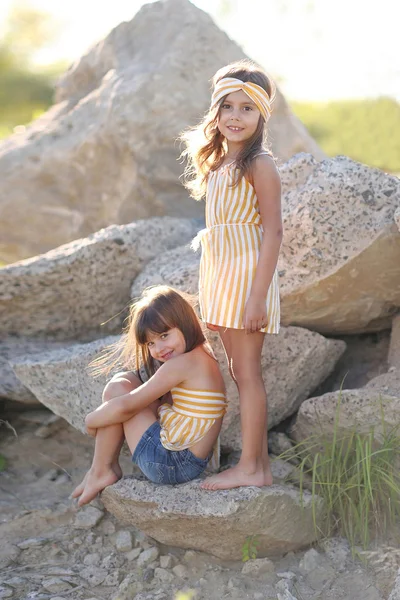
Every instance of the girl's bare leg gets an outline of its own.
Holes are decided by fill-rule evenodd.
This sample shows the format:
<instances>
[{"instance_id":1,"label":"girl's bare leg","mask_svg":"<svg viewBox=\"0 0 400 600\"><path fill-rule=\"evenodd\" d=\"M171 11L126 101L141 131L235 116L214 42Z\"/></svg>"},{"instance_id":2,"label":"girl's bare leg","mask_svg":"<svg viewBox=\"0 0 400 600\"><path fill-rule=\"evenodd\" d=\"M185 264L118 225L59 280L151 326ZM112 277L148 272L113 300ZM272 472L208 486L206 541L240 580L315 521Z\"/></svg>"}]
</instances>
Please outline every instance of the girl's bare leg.
<instances>
[{"instance_id":1,"label":"girl's bare leg","mask_svg":"<svg viewBox=\"0 0 400 600\"><path fill-rule=\"evenodd\" d=\"M263 333L259 332L248 334L243 330L236 330L229 329L219 331L226 352L230 371L238 387L239 393L242 440L242 453L238 464L231 468L207 479L201 484L204 489L226 489L244 486L263 486L272 484L272 475L269 462L266 431L267 427L267 399L261 372L261 354L264 337Z\"/></svg>"},{"instance_id":2,"label":"girl's bare leg","mask_svg":"<svg viewBox=\"0 0 400 600\"><path fill-rule=\"evenodd\" d=\"M124 440L124 430L122 424L115 424L110 426L98 429L96 434L94 455L91 467L82 482L75 489L72 494L73 499L79 497L78 505L81 506L88 503L95 498L97 494L109 485L111 485L117 481L122 477L122 471L119 462L119 456ZM112 401L112 399L127 393L141 384L140 380L130 373L116 376L107 385L103 394L103 402Z\"/></svg>"}]
</instances>

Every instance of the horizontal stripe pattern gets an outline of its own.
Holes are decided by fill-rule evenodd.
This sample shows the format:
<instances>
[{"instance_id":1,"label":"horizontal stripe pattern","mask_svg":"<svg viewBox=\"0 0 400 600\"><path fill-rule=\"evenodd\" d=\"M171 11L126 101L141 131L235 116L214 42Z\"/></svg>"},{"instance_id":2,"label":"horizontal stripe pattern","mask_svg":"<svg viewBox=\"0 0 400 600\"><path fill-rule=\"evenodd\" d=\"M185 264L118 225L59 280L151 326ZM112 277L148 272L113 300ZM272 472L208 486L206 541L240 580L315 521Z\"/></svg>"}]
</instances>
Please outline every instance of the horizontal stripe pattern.
<instances>
[{"instance_id":1,"label":"horizontal stripe pattern","mask_svg":"<svg viewBox=\"0 0 400 600\"><path fill-rule=\"evenodd\" d=\"M202 248L202 254L199 273L199 304L203 321L219 326L236 329L244 329L243 318L246 303L249 297L256 270L263 233L262 223L254 188L244 177L237 185L232 186L236 174L234 165L231 164L209 173L206 202L206 221L207 229L202 231L199 237ZM266 296L267 326L260 331L272 334L278 333L280 325L280 304L278 274L276 269Z\"/></svg>"},{"instance_id":2,"label":"horizontal stripe pattern","mask_svg":"<svg viewBox=\"0 0 400 600\"><path fill-rule=\"evenodd\" d=\"M181 387L176 387L171 390L172 398L172 404L163 404L159 410L159 416L161 428L160 438L164 447L171 450L181 450L189 448L202 439L218 418L222 418L226 411L226 400L225 393L207 390L194 390Z\"/></svg>"}]
</instances>

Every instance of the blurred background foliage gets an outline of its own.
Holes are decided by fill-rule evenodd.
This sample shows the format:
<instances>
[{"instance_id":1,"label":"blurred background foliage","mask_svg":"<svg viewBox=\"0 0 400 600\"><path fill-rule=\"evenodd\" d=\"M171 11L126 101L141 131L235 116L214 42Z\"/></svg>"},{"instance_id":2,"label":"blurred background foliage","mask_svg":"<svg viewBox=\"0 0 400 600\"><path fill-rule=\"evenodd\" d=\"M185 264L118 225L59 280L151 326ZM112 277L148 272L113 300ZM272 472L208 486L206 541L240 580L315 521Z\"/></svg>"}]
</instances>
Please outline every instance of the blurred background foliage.
<instances>
[{"instance_id":1,"label":"blurred background foliage","mask_svg":"<svg viewBox=\"0 0 400 600\"><path fill-rule=\"evenodd\" d=\"M67 68L67 64L56 63L48 67L38 67L34 61L35 55L44 47L57 37L59 28L54 19L47 14L22 3L17 3L9 13L0 42L0 138L4 138L12 134L16 127L26 125L46 111L53 101L54 86L58 76ZM333 101L324 103L302 102L290 102L293 111L304 124L327 155L332 156L343 154L368 165L396 174L400 174L400 138L395 132L399 130L400 116L400 104L391 98L382 97L374 99L339 101Z\"/></svg>"},{"instance_id":2,"label":"blurred background foliage","mask_svg":"<svg viewBox=\"0 0 400 600\"><path fill-rule=\"evenodd\" d=\"M36 66L34 60L36 54L57 36L58 30L57 24L49 15L23 4L15 4L10 11L6 20L0 40L0 139L12 134L15 127L27 124L45 111L52 104L55 81L67 66L66 64L55 64L45 68Z\"/></svg>"}]
</instances>

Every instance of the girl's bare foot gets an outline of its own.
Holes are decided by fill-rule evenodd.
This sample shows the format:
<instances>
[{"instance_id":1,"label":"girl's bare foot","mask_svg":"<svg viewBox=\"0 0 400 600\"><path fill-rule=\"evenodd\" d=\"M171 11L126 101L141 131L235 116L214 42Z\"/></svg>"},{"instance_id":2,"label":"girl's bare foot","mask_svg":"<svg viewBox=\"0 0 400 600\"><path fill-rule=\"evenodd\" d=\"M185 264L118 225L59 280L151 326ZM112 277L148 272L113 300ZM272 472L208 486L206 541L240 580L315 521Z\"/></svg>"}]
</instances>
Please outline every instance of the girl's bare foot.
<instances>
[{"instance_id":1,"label":"girl's bare foot","mask_svg":"<svg viewBox=\"0 0 400 600\"><path fill-rule=\"evenodd\" d=\"M272 484L272 476L271 471L264 471L262 468L251 473L248 473L242 469L239 465L237 465L229 469L206 479L200 486L204 489L211 490L230 489L239 487L252 486L261 487Z\"/></svg>"},{"instance_id":2,"label":"girl's bare foot","mask_svg":"<svg viewBox=\"0 0 400 600\"><path fill-rule=\"evenodd\" d=\"M105 489L107 486L112 485L118 481L121 476L118 476L110 466L106 466L100 472L96 472L92 469L88 472L83 492L81 494L78 501L78 506L82 506L92 501L96 497L98 493Z\"/></svg>"},{"instance_id":3,"label":"girl's bare foot","mask_svg":"<svg viewBox=\"0 0 400 600\"><path fill-rule=\"evenodd\" d=\"M85 488L87 479L89 475L90 471L90 469L89 469L81 483L75 488L71 494L71 498L78 498L83 492ZM111 467L117 477L117 481L118 480L123 476L122 470L118 462L112 464Z\"/></svg>"},{"instance_id":4,"label":"girl's bare foot","mask_svg":"<svg viewBox=\"0 0 400 600\"><path fill-rule=\"evenodd\" d=\"M84 489L88 475L89 475L89 471L88 471L85 476L81 483L77 486L71 494L72 499L73 498L76 498L81 495Z\"/></svg>"}]
</instances>

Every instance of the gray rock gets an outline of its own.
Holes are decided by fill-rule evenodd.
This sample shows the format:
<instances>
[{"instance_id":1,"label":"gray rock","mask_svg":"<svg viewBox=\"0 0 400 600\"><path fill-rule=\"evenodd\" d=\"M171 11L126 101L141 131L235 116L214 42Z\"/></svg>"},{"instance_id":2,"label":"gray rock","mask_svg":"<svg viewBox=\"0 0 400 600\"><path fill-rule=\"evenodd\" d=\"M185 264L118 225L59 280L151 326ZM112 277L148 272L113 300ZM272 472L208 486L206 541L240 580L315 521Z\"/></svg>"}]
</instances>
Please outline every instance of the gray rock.
<instances>
[{"instance_id":1,"label":"gray rock","mask_svg":"<svg viewBox=\"0 0 400 600\"><path fill-rule=\"evenodd\" d=\"M140 555L137 560L137 566L139 567L143 567L150 564L151 563L157 559L159 555L159 550L157 547L153 546L153 547L147 549L143 551Z\"/></svg>"},{"instance_id":2,"label":"gray rock","mask_svg":"<svg viewBox=\"0 0 400 600\"><path fill-rule=\"evenodd\" d=\"M117 533L117 535L115 541L115 545L118 551L123 552L127 552L131 550L132 548L132 536L130 531L122 530Z\"/></svg>"},{"instance_id":3,"label":"gray rock","mask_svg":"<svg viewBox=\"0 0 400 600\"><path fill-rule=\"evenodd\" d=\"M189 241L193 236L197 228L195 220L164 217L138 221L124 226L113 225L90 236L59 247L43 255L3 268L0 284L0 328L4 334L43 338L57 341L72 339L86 340L120 330L130 299L131 282L141 271L146 264L161 253Z\"/></svg>"},{"instance_id":4,"label":"gray rock","mask_svg":"<svg viewBox=\"0 0 400 600\"><path fill-rule=\"evenodd\" d=\"M106 569L93 566L88 566L78 572L82 578L88 582L91 587L95 587L103 583L108 575L108 573Z\"/></svg>"},{"instance_id":5,"label":"gray rock","mask_svg":"<svg viewBox=\"0 0 400 600\"><path fill-rule=\"evenodd\" d=\"M186 293L193 294L198 294L199 268L201 253L195 252L191 249L189 244L185 244L164 253L147 264L142 271L133 282L131 290L131 297L134 298L140 295L141 291L148 286L157 285L169 285Z\"/></svg>"},{"instance_id":6,"label":"gray rock","mask_svg":"<svg viewBox=\"0 0 400 600\"><path fill-rule=\"evenodd\" d=\"M3 586L0 585L0 599L11 598L13 595L13 590L10 588Z\"/></svg>"},{"instance_id":7,"label":"gray rock","mask_svg":"<svg viewBox=\"0 0 400 600\"><path fill-rule=\"evenodd\" d=\"M154 577L164 583L172 583L176 580L173 574L167 570L157 567L154 572Z\"/></svg>"},{"instance_id":8,"label":"gray rock","mask_svg":"<svg viewBox=\"0 0 400 600\"><path fill-rule=\"evenodd\" d=\"M397 575L394 586L389 596L388 600L400 600L400 570L399 568Z\"/></svg>"},{"instance_id":9,"label":"gray rock","mask_svg":"<svg viewBox=\"0 0 400 600\"><path fill-rule=\"evenodd\" d=\"M242 547L247 537L251 535L257 536L259 557L279 555L309 545L315 538L311 507L311 494L304 492L302 509L298 492L295 488L275 485L263 488L250 487L233 490L216 491L212 494L200 488L197 481L178 486L160 486L132 477L127 477L103 491L102 497L105 507L120 520L140 528L159 542L174 546L199 550L227 559L241 559ZM317 522L321 527L319 512L323 505L317 503ZM260 514L269 514L270 518L260 520Z\"/></svg>"},{"instance_id":10,"label":"gray rock","mask_svg":"<svg viewBox=\"0 0 400 600\"><path fill-rule=\"evenodd\" d=\"M300 562L299 567L302 572L308 573L321 565L322 561L321 554L312 548L306 552Z\"/></svg>"},{"instance_id":11,"label":"gray rock","mask_svg":"<svg viewBox=\"0 0 400 600\"><path fill-rule=\"evenodd\" d=\"M284 325L297 325L328 334L353 333L383 330L389 328L395 307L400 307L400 235L395 222L395 213L400 201L400 181L395 177L340 156L317 163L312 157L300 154L288 161L281 169L283 180L283 240L278 265L281 283L282 321Z\"/></svg>"},{"instance_id":12,"label":"gray rock","mask_svg":"<svg viewBox=\"0 0 400 600\"><path fill-rule=\"evenodd\" d=\"M275 573L275 567L273 562L267 558L257 558L246 561L241 571L243 575L251 576L256 578L266 573Z\"/></svg>"},{"instance_id":13,"label":"gray rock","mask_svg":"<svg viewBox=\"0 0 400 600\"><path fill-rule=\"evenodd\" d=\"M184 166L177 158L180 153L175 141L180 132L203 115L210 102L209 80L220 66L245 57L242 49L217 27L210 16L186 0L171 0L143 6L131 22L123 22L71 67L58 82L55 106L24 130L1 143L0 164L2 191L0 198L0 259L9 262L37 254L55 246L86 235L111 223L124 223L141 218L159 215L191 216L203 214L203 205L190 200L179 180ZM294 115L278 89L269 126L273 152L284 161L298 151L306 150L322 158L323 153ZM20 164L24 164L24 177L20 178ZM204 52L204 47L213 48L213 52ZM14 226L18 213L18 227Z\"/></svg>"},{"instance_id":14,"label":"gray rock","mask_svg":"<svg viewBox=\"0 0 400 600\"><path fill-rule=\"evenodd\" d=\"M189 573L188 569L185 565L179 564L178 564L172 568L173 573L179 578L182 579L186 579L189 577Z\"/></svg>"},{"instance_id":15,"label":"gray rock","mask_svg":"<svg viewBox=\"0 0 400 600\"><path fill-rule=\"evenodd\" d=\"M57 577L47 578L43 579L41 583L44 588L50 592L57 592L55 593L65 592L71 589L73 587L69 583Z\"/></svg>"},{"instance_id":16,"label":"gray rock","mask_svg":"<svg viewBox=\"0 0 400 600\"><path fill-rule=\"evenodd\" d=\"M388 362L389 366L394 367L400 369L400 315L398 315L393 318L392 324L390 344L388 356Z\"/></svg>"},{"instance_id":17,"label":"gray rock","mask_svg":"<svg viewBox=\"0 0 400 600\"><path fill-rule=\"evenodd\" d=\"M388 430L397 427L400 420L400 374L397 370L377 377L370 381L364 388L353 390L344 390L325 394L321 396L309 399L302 403L291 432L292 437L296 440L300 441L319 433L325 435L327 439L332 439L335 428L338 434L353 431L360 433L368 433L373 427L375 437L379 440L384 427ZM340 411L337 410L340 402Z\"/></svg>"},{"instance_id":18,"label":"gray rock","mask_svg":"<svg viewBox=\"0 0 400 600\"><path fill-rule=\"evenodd\" d=\"M269 401L269 427L272 427L295 412L301 403L332 370L346 347L343 341L326 339L319 334L295 327L283 328L278 336L272 336L264 346L262 356L262 368ZM19 379L33 392L40 402L62 417L79 430L84 431L84 420L86 415L100 404L102 392L106 381L105 377L93 378L87 370L88 363L99 355L107 346L119 338L111 336L86 344L77 344L45 354L39 358L16 362L12 366ZM238 391L228 372L224 352L217 334L212 333L209 337L223 374L229 400L228 412L224 419L221 442L227 449L241 449L241 441Z\"/></svg>"},{"instance_id":19,"label":"gray rock","mask_svg":"<svg viewBox=\"0 0 400 600\"><path fill-rule=\"evenodd\" d=\"M96 526L104 516L104 513L96 508L91 506L86 506L81 508L77 514L74 521L74 527L77 529L90 529Z\"/></svg>"}]
</instances>

